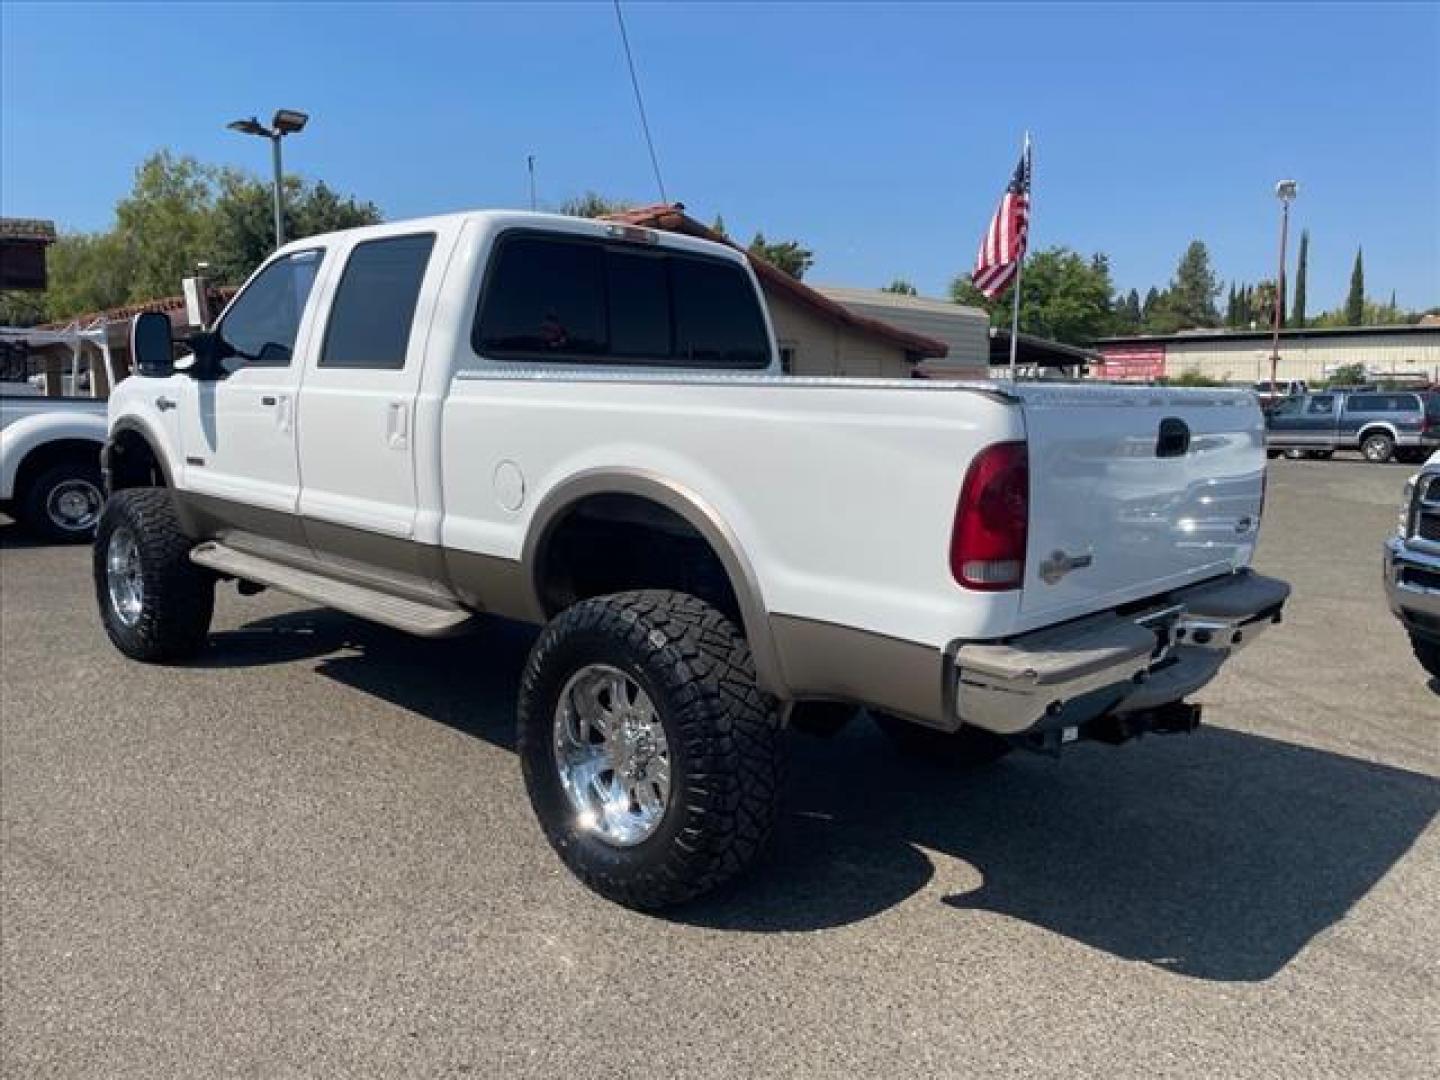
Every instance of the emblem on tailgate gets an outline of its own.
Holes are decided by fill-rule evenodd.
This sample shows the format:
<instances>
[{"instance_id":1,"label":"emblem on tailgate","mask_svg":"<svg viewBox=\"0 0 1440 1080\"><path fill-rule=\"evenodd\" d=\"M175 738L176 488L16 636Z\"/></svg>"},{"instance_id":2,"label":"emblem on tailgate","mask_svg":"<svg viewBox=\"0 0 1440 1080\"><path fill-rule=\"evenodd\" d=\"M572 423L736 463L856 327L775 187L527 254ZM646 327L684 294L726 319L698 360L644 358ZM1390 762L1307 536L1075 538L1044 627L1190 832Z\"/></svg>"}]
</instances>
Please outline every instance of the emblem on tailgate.
<instances>
[{"instance_id":1,"label":"emblem on tailgate","mask_svg":"<svg viewBox=\"0 0 1440 1080\"><path fill-rule=\"evenodd\" d=\"M1072 570L1086 568L1093 564L1093 556L1089 554L1069 556L1062 550L1056 550L1039 565L1040 578L1047 584L1055 584Z\"/></svg>"}]
</instances>

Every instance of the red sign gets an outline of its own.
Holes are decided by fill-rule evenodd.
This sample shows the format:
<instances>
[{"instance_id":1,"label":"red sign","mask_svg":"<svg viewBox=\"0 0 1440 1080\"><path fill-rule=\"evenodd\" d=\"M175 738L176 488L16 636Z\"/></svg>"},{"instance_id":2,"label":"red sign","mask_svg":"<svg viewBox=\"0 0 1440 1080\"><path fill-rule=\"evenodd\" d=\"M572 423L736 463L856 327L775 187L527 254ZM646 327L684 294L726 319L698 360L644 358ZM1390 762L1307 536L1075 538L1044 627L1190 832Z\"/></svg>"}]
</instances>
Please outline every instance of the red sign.
<instances>
[{"instance_id":1,"label":"red sign","mask_svg":"<svg viewBox=\"0 0 1440 1080\"><path fill-rule=\"evenodd\" d=\"M1153 345L1108 347L1101 350L1102 362L1093 374L1102 379L1121 381L1149 381L1163 377L1165 373L1165 345Z\"/></svg>"}]
</instances>

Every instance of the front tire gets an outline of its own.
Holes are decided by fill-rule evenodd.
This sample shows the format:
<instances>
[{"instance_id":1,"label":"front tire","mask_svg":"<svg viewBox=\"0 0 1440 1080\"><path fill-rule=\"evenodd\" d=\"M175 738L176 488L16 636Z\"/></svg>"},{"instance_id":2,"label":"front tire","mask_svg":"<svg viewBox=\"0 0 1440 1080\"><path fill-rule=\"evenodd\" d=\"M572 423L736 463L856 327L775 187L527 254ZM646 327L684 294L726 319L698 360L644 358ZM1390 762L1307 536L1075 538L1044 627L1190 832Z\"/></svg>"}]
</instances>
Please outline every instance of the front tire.
<instances>
[{"instance_id":1,"label":"front tire","mask_svg":"<svg viewBox=\"0 0 1440 1080\"><path fill-rule=\"evenodd\" d=\"M1391 460L1395 451L1395 441L1389 434L1378 432L1366 436L1361 445L1361 451L1366 460L1375 464L1385 464Z\"/></svg>"},{"instance_id":2,"label":"front tire","mask_svg":"<svg viewBox=\"0 0 1440 1080\"><path fill-rule=\"evenodd\" d=\"M644 590L583 601L561 613L542 633L527 661L519 694L517 747L530 800L548 841L569 869L595 892L631 908L658 909L707 893L743 871L763 850L777 817L782 731L772 702L759 690L748 644L724 615L692 595Z\"/></svg>"},{"instance_id":3,"label":"front tire","mask_svg":"<svg viewBox=\"0 0 1440 1080\"><path fill-rule=\"evenodd\" d=\"M1421 637L1412 633L1410 639L1413 652L1419 662L1424 669L1433 679L1440 680L1440 641Z\"/></svg>"},{"instance_id":4,"label":"front tire","mask_svg":"<svg viewBox=\"0 0 1440 1080\"><path fill-rule=\"evenodd\" d=\"M42 539L56 543L77 543L89 541L94 535L104 501L102 476L98 463L76 460L59 462L43 470L28 484L19 509L19 516L31 533Z\"/></svg>"},{"instance_id":5,"label":"front tire","mask_svg":"<svg viewBox=\"0 0 1440 1080\"><path fill-rule=\"evenodd\" d=\"M172 662L192 658L205 644L213 612L214 576L189 561L192 541L181 531L170 492L164 489L125 489L109 497L101 516L94 544L93 567L97 601L106 632L113 644L129 658L150 663Z\"/></svg>"}]
</instances>

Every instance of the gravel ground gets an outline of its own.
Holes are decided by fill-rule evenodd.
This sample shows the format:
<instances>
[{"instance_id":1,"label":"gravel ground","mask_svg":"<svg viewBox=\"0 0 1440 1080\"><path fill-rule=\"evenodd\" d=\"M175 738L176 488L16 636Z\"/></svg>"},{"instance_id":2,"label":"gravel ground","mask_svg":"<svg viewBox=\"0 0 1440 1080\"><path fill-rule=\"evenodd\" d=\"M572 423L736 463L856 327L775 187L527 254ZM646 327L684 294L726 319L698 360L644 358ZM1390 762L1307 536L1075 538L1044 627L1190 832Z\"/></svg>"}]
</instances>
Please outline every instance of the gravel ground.
<instances>
[{"instance_id":1,"label":"gravel ground","mask_svg":"<svg viewBox=\"0 0 1440 1080\"><path fill-rule=\"evenodd\" d=\"M502 623L466 640L427 644L269 594L248 600L222 590L212 647L197 665L167 670L126 663L108 645L94 615L86 550L28 546L13 525L0 525L0 789L1 1072L17 1077L661 1076L1431 1076L1440 1047L1440 686L1428 685L1381 597L1377 558L1406 470L1336 462L1275 462L1259 567L1296 585L1289 618L1204 692L1207 725L1197 735L1069 750L1060 761L1026 755L961 775L905 765L865 723L830 741L794 738L789 802L773 857L738 889L663 919L636 915L595 899L561 871L531 819L512 751L512 696L530 633Z\"/></svg>"}]
</instances>

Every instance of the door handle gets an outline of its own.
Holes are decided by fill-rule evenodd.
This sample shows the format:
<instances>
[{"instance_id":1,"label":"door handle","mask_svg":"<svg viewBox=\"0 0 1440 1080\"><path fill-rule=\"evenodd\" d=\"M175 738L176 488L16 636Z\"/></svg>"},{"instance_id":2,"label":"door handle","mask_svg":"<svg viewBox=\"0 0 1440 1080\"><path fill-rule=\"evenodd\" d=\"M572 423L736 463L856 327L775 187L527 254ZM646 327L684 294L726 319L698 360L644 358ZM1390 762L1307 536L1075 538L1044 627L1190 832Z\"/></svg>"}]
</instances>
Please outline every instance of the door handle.
<instances>
[{"instance_id":1,"label":"door handle","mask_svg":"<svg viewBox=\"0 0 1440 1080\"><path fill-rule=\"evenodd\" d=\"M177 407L176 403L172 398L161 396L155 399L154 403L156 408L162 412L171 410Z\"/></svg>"},{"instance_id":2,"label":"door handle","mask_svg":"<svg viewBox=\"0 0 1440 1080\"><path fill-rule=\"evenodd\" d=\"M408 405L403 402L390 402L387 411L387 443L391 449L404 450L408 448Z\"/></svg>"}]
</instances>

